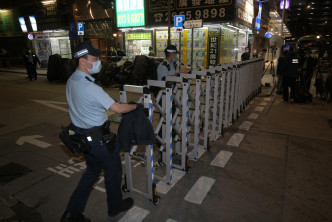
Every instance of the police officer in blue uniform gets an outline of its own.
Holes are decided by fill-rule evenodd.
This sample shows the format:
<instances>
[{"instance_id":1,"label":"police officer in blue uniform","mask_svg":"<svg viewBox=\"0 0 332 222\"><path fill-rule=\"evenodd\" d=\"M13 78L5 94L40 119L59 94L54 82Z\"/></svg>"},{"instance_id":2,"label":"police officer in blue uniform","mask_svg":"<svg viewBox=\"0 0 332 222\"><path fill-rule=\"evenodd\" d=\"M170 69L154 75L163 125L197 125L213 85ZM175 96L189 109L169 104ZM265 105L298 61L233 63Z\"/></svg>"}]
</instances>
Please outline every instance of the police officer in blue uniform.
<instances>
[{"instance_id":1,"label":"police officer in blue uniform","mask_svg":"<svg viewBox=\"0 0 332 222\"><path fill-rule=\"evenodd\" d=\"M136 104L120 104L114 101L100 86L95 83L95 79L91 75L99 72L101 68L101 63L100 58L101 51L94 46L91 41L86 41L76 47L74 56L78 65L76 70L68 80L66 88L66 95L69 106L69 110L70 118L75 129L80 134L85 135L88 133L92 133L92 129L97 129L106 125L109 131L108 119L106 111L109 110L119 113L125 113L136 109ZM122 169L118 146L114 149L110 151L106 143L102 142L102 140L89 137L88 139L91 149L89 153L85 154L87 168L77 186L70 199L65 212L61 218L61 222L89 222L90 220L82 214L86 205L89 195L102 170L104 171L105 183L109 216L115 216L121 212L126 211L132 207L134 202L132 198L122 199L121 180L122 182Z\"/></svg>"},{"instance_id":2,"label":"police officer in blue uniform","mask_svg":"<svg viewBox=\"0 0 332 222\"><path fill-rule=\"evenodd\" d=\"M172 45L168 45L164 50L166 58L162 63L160 63L157 69L157 76L158 80L164 80L162 79L166 76L172 76L177 74L176 70L177 56L177 50L176 46ZM181 68L180 73L188 73L189 70L187 69L182 69Z\"/></svg>"}]
</instances>

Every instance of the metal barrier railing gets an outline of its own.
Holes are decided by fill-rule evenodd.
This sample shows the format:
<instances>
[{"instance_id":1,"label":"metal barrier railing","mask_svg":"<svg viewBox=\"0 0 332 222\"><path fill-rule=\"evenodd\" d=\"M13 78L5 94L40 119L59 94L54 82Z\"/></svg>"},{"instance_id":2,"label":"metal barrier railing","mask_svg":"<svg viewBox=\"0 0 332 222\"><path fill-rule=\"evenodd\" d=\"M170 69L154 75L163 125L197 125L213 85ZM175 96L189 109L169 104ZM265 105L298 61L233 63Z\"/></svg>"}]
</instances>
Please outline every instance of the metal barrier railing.
<instances>
[{"instance_id":1,"label":"metal barrier railing","mask_svg":"<svg viewBox=\"0 0 332 222\"><path fill-rule=\"evenodd\" d=\"M165 177L158 177L154 174L153 145L146 146L145 161L147 164L148 186L148 193L143 195L159 204L159 198L156 194L156 188L154 178L172 185L172 171L173 167L189 173L189 159L196 160L209 148L209 141L216 141L233 122L237 120L251 99L261 91L261 78L263 70L264 61L259 59L249 61L227 64L199 71L194 71L190 74L180 74L180 77L167 76L165 81L149 80L147 82L146 88L153 87L159 89L158 93L152 101L149 94L144 94L144 87L138 86L124 86L120 92L120 102L127 102L125 96L126 91L143 93L143 102L145 107L149 109L149 117L152 122L155 121L152 115L157 112L157 121L153 124L156 137L158 150L161 155L159 162L165 166ZM133 151L125 154L126 172L126 186L128 190L134 190L132 183L131 163L130 159L133 155ZM173 155L180 155L180 164L173 163ZM192 147L191 151L188 150Z\"/></svg>"}]
</instances>

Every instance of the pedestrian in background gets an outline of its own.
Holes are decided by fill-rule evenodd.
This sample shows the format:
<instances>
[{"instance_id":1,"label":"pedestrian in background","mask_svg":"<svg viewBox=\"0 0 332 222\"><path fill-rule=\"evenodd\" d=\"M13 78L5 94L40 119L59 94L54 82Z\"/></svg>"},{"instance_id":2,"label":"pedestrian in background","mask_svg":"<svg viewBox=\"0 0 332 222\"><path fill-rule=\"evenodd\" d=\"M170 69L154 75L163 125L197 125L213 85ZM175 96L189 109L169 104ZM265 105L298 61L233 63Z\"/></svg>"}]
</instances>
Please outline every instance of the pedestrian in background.
<instances>
[{"instance_id":1,"label":"pedestrian in background","mask_svg":"<svg viewBox=\"0 0 332 222\"><path fill-rule=\"evenodd\" d=\"M154 50L153 52L153 48L151 45L149 48L149 52L148 56L154 57L155 55Z\"/></svg>"},{"instance_id":2,"label":"pedestrian in background","mask_svg":"<svg viewBox=\"0 0 332 222\"><path fill-rule=\"evenodd\" d=\"M283 94L283 98L284 102L288 102L289 100L294 98L296 80L298 76L299 66L299 60L296 52L294 46L290 46L289 52L284 58L282 64L281 70L282 78ZM289 87L290 89L290 99L289 96Z\"/></svg>"},{"instance_id":3,"label":"pedestrian in background","mask_svg":"<svg viewBox=\"0 0 332 222\"><path fill-rule=\"evenodd\" d=\"M245 61L250 59L250 51L248 46L247 48L246 46L245 51L241 56L241 61Z\"/></svg>"},{"instance_id":4,"label":"pedestrian in background","mask_svg":"<svg viewBox=\"0 0 332 222\"><path fill-rule=\"evenodd\" d=\"M311 58L311 50L307 48L306 47L304 56L300 59L300 78L301 84L307 92L308 90L309 92L311 84L311 80L313 76L314 68L316 66L317 62L312 56Z\"/></svg>"},{"instance_id":5,"label":"pedestrian in background","mask_svg":"<svg viewBox=\"0 0 332 222\"><path fill-rule=\"evenodd\" d=\"M40 61L35 53L34 54L30 48L28 48L27 47L26 52L23 57L24 61L26 67L29 80L32 81L32 79L36 80L37 78L37 72L36 70L37 66L37 62L40 66Z\"/></svg>"},{"instance_id":6,"label":"pedestrian in background","mask_svg":"<svg viewBox=\"0 0 332 222\"><path fill-rule=\"evenodd\" d=\"M74 55L78 65L76 70L67 81L66 90L66 95L69 107L69 115L75 132L86 137L91 149L84 155L87 167L70 199L65 212L61 218L61 222L89 222L91 221L82 214L93 186L99 178L102 170L104 171L105 185L107 197L108 211L108 215L111 217L115 216L121 212L129 210L133 206L134 200L130 198L123 199L121 187L122 177L122 168L118 144L111 146L112 144L104 141L104 138L110 135L109 125L107 111L108 110L118 113L126 113L136 109L136 104L120 104L114 101L100 86L95 83L95 79L91 75L99 72L101 68L101 63L100 59L101 51L94 46L90 40L77 45Z\"/></svg>"},{"instance_id":7,"label":"pedestrian in background","mask_svg":"<svg viewBox=\"0 0 332 222\"><path fill-rule=\"evenodd\" d=\"M283 93L282 84L282 75L283 77L282 69L282 65L284 57L287 53L287 51L284 51L284 45L281 49L280 56L278 59L277 64L277 68L276 72L277 76L278 80L277 78L276 94L281 95Z\"/></svg>"},{"instance_id":8,"label":"pedestrian in background","mask_svg":"<svg viewBox=\"0 0 332 222\"><path fill-rule=\"evenodd\" d=\"M118 60L118 56L117 52L114 48L114 47L111 46L108 53L108 57L109 61L113 62L117 62Z\"/></svg>"}]
</instances>

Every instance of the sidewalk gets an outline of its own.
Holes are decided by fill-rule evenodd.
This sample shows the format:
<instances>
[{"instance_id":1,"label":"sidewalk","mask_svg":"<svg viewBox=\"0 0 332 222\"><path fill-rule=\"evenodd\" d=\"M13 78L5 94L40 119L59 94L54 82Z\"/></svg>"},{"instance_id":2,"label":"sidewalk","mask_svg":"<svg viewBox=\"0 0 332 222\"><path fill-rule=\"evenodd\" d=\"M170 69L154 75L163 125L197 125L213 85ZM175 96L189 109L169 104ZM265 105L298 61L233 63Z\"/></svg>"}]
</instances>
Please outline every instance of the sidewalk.
<instances>
[{"instance_id":1,"label":"sidewalk","mask_svg":"<svg viewBox=\"0 0 332 222\"><path fill-rule=\"evenodd\" d=\"M27 74L27 72L25 68L15 67L11 67L7 68L3 67L0 67L0 72L18 73L23 74ZM47 73L47 69L45 68L41 68L37 69L37 74L40 75L46 75Z\"/></svg>"}]
</instances>

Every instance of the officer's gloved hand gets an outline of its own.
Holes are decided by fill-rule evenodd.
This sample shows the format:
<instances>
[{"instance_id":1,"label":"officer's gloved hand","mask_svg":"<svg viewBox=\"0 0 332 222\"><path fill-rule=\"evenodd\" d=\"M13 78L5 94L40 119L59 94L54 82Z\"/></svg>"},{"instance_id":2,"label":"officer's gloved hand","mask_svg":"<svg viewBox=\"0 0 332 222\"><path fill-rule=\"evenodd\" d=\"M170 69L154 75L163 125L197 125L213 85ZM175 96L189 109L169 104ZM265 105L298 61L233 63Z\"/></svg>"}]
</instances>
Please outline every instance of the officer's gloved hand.
<instances>
[{"instance_id":1,"label":"officer's gloved hand","mask_svg":"<svg viewBox=\"0 0 332 222\"><path fill-rule=\"evenodd\" d=\"M136 104L137 105L136 109L143 108L144 108L144 105L140 103L133 102L129 102L129 104Z\"/></svg>"}]
</instances>

